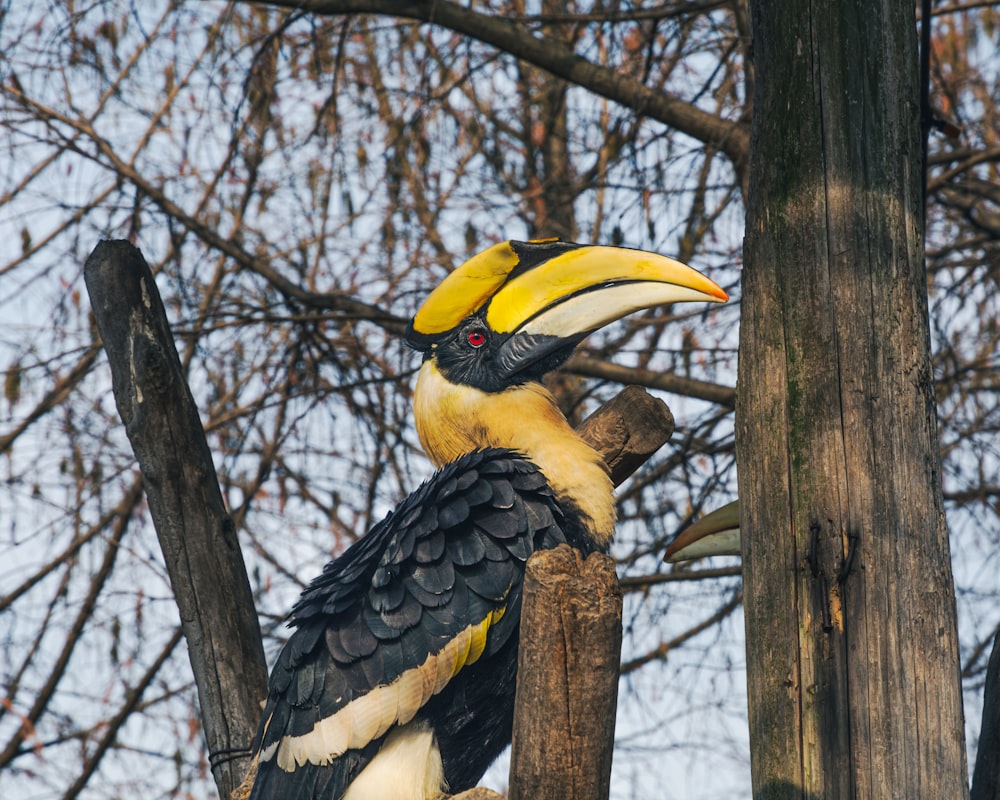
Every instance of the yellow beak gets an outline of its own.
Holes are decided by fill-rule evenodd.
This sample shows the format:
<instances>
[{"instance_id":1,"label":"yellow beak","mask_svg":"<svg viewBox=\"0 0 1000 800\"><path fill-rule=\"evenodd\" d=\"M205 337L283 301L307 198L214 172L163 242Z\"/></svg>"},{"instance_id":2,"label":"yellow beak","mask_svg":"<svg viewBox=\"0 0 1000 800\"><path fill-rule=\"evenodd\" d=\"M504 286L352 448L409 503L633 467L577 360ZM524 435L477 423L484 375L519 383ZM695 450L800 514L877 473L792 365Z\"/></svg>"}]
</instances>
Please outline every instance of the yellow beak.
<instances>
[{"instance_id":1,"label":"yellow beak","mask_svg":"<svg viewBox=\"0 0 1000 800\"><path fill-rule=\"evenodd\" d=\"M741 555L740 520L740 509L738 501L734 501L708 514L695 522L680 533L665 550L664 561L672 563L716 555Z\"/></svg>"},{"instance_id":2,"label":"yellow beak","mask_svg":"<svg viewBox=\"0 0 1000 800\"><path fill-rule=\"evenodd\" d=\"M654 253L618 247L582 245L555 241L523 242L512 241L498 244L480 253L451 273L426 299L410 324L407 337L417 349L430 349L437 338L443 336L473 315L478 315L493 333L542 340L579 341L588 334L635 311L669 303L692 301L725 302L729 297L715 282L683 263Z\"/></svg>"}]
</instances>

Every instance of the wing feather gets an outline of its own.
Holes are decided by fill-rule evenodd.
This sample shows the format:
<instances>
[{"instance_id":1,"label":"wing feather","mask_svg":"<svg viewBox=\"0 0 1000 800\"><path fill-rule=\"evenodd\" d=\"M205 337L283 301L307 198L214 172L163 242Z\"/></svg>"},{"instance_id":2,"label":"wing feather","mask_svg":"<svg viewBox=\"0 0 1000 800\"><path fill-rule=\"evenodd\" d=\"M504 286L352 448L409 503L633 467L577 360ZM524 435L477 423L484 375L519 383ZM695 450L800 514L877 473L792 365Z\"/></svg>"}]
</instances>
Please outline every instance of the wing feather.
<instances>
[{"instance_id":1,"label":"wing feather","mask_svg":"<svg viewBox=\"0 0 1000 800\"><path fill-rule=\"evenodd\" d=\"M485 451L465 456L442 470L340 557L329 563L303 594L292 613L293 630L272 671L267 705L255 745L261 761L251 800L282 798L340 800L347 786L377 752L381 739L394 727L415 720L432 700L440 707L444 693L467 668L501 652L517 653L508 646L516 632L525 559L537 548L564 541L560 513L542 473L522 457L508 451ZM475 718L474 710L462 709L448 720L448 735L461 733L466 722Z\"/></svg>"}]
</instances>

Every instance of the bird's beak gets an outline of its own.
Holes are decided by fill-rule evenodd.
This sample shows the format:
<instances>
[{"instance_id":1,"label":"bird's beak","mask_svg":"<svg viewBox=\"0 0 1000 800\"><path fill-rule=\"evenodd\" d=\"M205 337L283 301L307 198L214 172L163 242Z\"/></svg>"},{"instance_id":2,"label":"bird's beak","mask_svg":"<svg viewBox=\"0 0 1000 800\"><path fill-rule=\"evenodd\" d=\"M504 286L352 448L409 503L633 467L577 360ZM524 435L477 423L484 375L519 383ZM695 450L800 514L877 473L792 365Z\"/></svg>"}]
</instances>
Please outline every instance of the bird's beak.
<instances>
[{"instance_id":1,"label":"bird's beak","mask_svg":"<svg viewBox=\"0 0 1000 800\"><path fill-rule=\"evenodd\" d=\"M664 561L672 563L715 555L741 555L740 520L740 509L738 501L734 501L706 515L682 531L665 550Z\"/></svg>"},{"instance_id":2,"label":"bird's beak","mask_svg":"<svg viewBox=\"0 0 1000 800\"><path fill-rule=\"evenodd\" d=\"M715 283L694 269L664 256L638 250L604 246L582 246L560 252L507 280L491 298L485 316L488 327L497 333L510 334L498 352L498 367L512 374L561 351L567 352L590 333L635 311L675 302L694 301L722 302L728 299L726 293Z\"/></svg>"},{"instance_id":3,"label":"bird's beak","mask_svg":"<svg viewBox=\"0 0 1000 800\"><path fill-rule=\"evenodd\" d=\"M590 333L633 312L665 304L688 301L725 302L729 297L716 283L685 264L654 253L618 247L582 245L555 241L505 242L490 248L459 267L429 296L411 324L410 343L424 333L444 332L471 314L478 314L489 329L504 340L497 353L497 369L510 376L558 352L569 350Z\"/></svg>"}]
</instances>

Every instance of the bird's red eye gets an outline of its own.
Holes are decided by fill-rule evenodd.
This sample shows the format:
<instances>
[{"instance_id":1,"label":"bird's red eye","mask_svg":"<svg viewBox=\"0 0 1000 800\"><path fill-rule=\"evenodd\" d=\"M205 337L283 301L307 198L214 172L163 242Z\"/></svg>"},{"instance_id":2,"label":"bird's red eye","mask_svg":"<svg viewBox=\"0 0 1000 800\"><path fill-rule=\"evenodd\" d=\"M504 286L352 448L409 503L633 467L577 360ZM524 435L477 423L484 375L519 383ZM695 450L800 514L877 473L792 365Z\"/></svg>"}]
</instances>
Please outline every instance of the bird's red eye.
<instances>
[{"instance_id":1,"label":"bird's red eye","mask_svg":"<svg viewBox=\"0 0 1000 800\"><path fill-rule=\"evenodd\" d=\"M475 329L468 332L467 339L468 343L474 348L481 348L486 342L486 335L481 329Z\"/></svg>"}]
</instances>

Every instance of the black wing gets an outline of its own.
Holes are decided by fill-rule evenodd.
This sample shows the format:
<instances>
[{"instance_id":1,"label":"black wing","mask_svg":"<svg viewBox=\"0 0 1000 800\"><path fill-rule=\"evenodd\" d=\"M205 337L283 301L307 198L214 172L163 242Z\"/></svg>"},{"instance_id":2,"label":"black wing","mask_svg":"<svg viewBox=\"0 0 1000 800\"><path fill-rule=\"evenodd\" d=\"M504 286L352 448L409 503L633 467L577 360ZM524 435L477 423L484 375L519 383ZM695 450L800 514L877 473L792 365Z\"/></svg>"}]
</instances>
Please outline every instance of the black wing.
<instances>
[{"instance_id":1,"label":"black wing","mask_svg":"<svg viewBox=\"0 0 1000 800\"><path fill-rule=\"evenodd\" d=\"M446 720L437 736L461 743L464 764L448 764L449 747L442 747L446 778L453 783L474 783L508 740L524 563L533 551L566 541L562 515L542 474L534 465L511 451L490 450L471 454L445 467L340 557L328 564L293 609L293 632L272 671L267 702L255 745L260 760L251 800L339 800L348 785L375 754L388 730L422 716L429 721ZM496 703L483 703L483 692L495 694Z\"/></svg>"}]
</instances>

